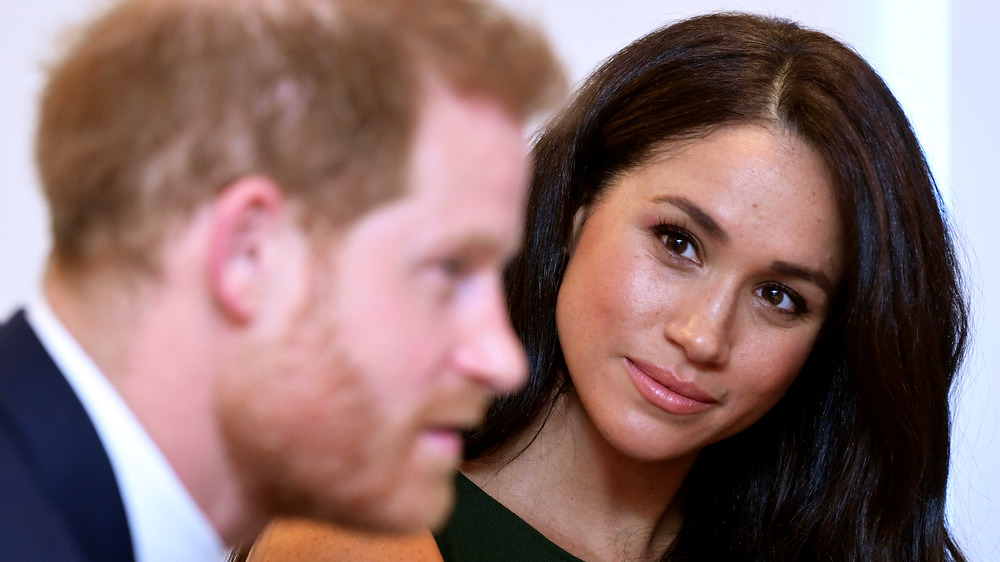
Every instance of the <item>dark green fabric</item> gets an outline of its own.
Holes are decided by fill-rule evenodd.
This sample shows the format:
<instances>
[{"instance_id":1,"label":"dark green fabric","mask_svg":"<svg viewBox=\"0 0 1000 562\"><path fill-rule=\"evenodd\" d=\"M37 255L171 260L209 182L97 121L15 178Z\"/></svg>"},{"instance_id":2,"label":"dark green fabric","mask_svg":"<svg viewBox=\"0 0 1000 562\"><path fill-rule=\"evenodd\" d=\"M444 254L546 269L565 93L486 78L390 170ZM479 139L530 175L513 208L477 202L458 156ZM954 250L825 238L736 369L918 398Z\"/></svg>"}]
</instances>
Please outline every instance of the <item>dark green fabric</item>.
<instances>
[{"instance_id":1,"label":"dark green fabric","mask_svg":"<svg viewBox=\"0 0 1000 562\"><path fill-rule=\"evenodd\" d=\"M446 527L434 536L445 562L583 562L553 543L523 520L480 489L460 473L456 483L457 497L455 510Z\"/></svg>"}]
</instances>

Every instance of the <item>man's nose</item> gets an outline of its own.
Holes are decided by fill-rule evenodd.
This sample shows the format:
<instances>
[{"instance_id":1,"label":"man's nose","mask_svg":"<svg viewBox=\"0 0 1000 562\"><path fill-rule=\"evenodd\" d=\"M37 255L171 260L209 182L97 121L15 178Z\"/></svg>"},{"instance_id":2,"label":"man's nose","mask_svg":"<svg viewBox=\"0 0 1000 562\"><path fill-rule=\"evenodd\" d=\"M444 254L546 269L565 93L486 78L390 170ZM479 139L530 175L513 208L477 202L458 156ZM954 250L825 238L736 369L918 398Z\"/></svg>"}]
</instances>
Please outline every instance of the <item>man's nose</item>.
<instances>
[{"instance_id":1,"label":"man's nose","mask_svg":"<svg viewBox=\"0 0 1000 562\"><path fill-rule=\"evenodd\" d=\"M524 350L510 323L499 280L488 296L477 309L475 316L468 325L467 333L462 334L463 344L457 353L456 362L466 375L475 379L498 394L512 392L523 386L527 378L527 362Z\"/></svg>"}]
</instances>

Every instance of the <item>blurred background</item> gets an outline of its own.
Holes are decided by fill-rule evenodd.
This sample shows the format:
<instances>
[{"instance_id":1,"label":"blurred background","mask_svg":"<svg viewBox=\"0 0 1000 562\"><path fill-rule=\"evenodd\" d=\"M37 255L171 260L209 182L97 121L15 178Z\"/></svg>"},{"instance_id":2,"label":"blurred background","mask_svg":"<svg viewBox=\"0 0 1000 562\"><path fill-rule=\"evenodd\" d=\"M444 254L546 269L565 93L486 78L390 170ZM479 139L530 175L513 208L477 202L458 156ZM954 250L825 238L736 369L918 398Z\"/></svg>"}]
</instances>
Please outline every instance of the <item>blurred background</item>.
<instances>
[{"instance_id":1,"label":"blurred background","mask_svg":"<svg viewBox=\"0 0 1000 562\"><path fill-rule=\"evenodd\" d=\"M947 202L966 269L968 289L973 303L974 338L954 398L952 475L948 498L951 527L972 561L1000 561L1000 414L994 403L1000 399L1000 246L990 227L1000 219L1000 170L1000 108L1000 2L981 0L499 0L547 29L575 84L606 57L648 31L691 14L721 10L744 10L794 19L831 34L853 46L882 74L910 116ZM32 144L37 95L43 81L45 63L57 57L66 29L108 3L103 0L40 0L36 2L1 0L5 17L0 24L0 264L0 318L5 318L35 292L48 245L47 220L33 165Z\"/></svg>"}]
</instances>

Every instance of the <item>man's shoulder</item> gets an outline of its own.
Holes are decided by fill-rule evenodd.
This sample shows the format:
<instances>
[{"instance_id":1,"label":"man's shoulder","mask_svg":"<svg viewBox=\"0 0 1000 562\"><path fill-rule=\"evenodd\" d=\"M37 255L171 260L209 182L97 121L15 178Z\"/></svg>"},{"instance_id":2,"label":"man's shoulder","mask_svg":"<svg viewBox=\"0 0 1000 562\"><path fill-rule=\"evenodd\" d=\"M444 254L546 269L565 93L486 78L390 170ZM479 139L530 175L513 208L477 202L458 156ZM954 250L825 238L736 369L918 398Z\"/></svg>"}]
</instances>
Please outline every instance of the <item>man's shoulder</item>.
<instances>
[{"instance_id":1,"label":"man's shoulder","mask_svg":"<svg viewBox=\"0 0 1000 562\"><path fill-rule=\"evenodd\" d=\"M0 560L132 560L132 548L128 525L114 473L99 437L83 405L29 324L23 311L19 311L0 327L0 499Z\"/></svg>"},{"instance_id":2,"label":"man's shoulder","mask_svg":"<svg viewBox=\"0 0 1000 562\"><path fill-rule=\"evenodd\" d=\"M72 390L28 323L23 310L19 310L9 319L0 326L0 423L13 445L22 445L24 426L60 422L67 405L75 405L79 410L71 409L74 414L78 412L86 416Z\"/></svg>"},{"instance_id":3,"label":"man's shoulder","mask_svg":"<svg viewBox=\"0 0 1000 562\"><path fill-rule=\"evenodd\" d=\"M23 403L24 380L32 381L30 374L24 371L38 367L40 345L29 327L22 309L0 324L0 499L0 560L9 561L48 560L85 560L61 515L60 509L46 495L40 482L37 467L32 461L18 429L21 410L34 405Z\"/></svg>"},{"instance_id":4,"label":"man's shoulder","mask_svg":"<svg viewBox=\"0 0 1000 562\"><path fill-rule=\"evenodd\" d=\"M0 323L0 395L4 390L4 382L22 384L19 379L23 376L18 374L25 370L50 369L57 369L29 324L24 309L19 309L8 318Z\"/></svg>"},{"instance_id":5,"label":"man's shoulder","mask_svg":"<svg viewBox=\"0 0 1000 562\"><path fill-rule=\"evenodd\" d=\"M34 336L27 321L24 309L18 309L8 317L0 321L0 358L5 354L17 353L18 346L24 343L25 339Z\"/></svg>"},{"instance_id":6,"label":"man's shoulder","mask_svg":"<svg viewBox=\"0 0 1000 562\"><path fill-rule=\"evenodd\" d=\"M61 515L60 510L47 499L39 487L36 475L25 460L19 447L15 445L4 427L0 424L0 495L3 499L0 503L0 560L15 562L41 560L61 560L69 561L86 560Z\"/></svg>"}]
</instances>

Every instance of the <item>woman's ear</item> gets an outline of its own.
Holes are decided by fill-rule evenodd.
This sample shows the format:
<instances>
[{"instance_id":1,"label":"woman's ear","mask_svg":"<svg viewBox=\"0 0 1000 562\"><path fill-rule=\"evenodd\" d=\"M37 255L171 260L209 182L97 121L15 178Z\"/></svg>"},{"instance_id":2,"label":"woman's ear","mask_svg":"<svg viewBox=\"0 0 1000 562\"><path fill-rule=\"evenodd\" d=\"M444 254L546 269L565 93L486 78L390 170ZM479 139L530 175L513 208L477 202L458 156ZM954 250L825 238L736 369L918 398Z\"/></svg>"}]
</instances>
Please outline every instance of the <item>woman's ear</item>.
<instances>
[{"instance_id":1,"label":"woman's ear","mask_svg":"<svg viewBox=\"0 0 1000 562\"><path fill-rule=\"evenodd\" d=\"M567 248L567 255L572 256L574 252L584 223L589 213L589 206L585 205L579 208L574 215L572 225L572 229L569 244Z\"/></svg>"},{"instance_id":2,"label":"woman's ear","mask_svg":"<svg viewBox=\"0 0 1000 562\"><path fill-rule=\"evenodd\" d=\"M269 178L258 176L248 176L237 180L226 187L214 201L208 256L208 283L211 296L224 315L234 322L244 323L253 319L260 309L281 253L282 238L286 233L284 228L289 207L281 188Z\"/></svg>"}]
</instances>

